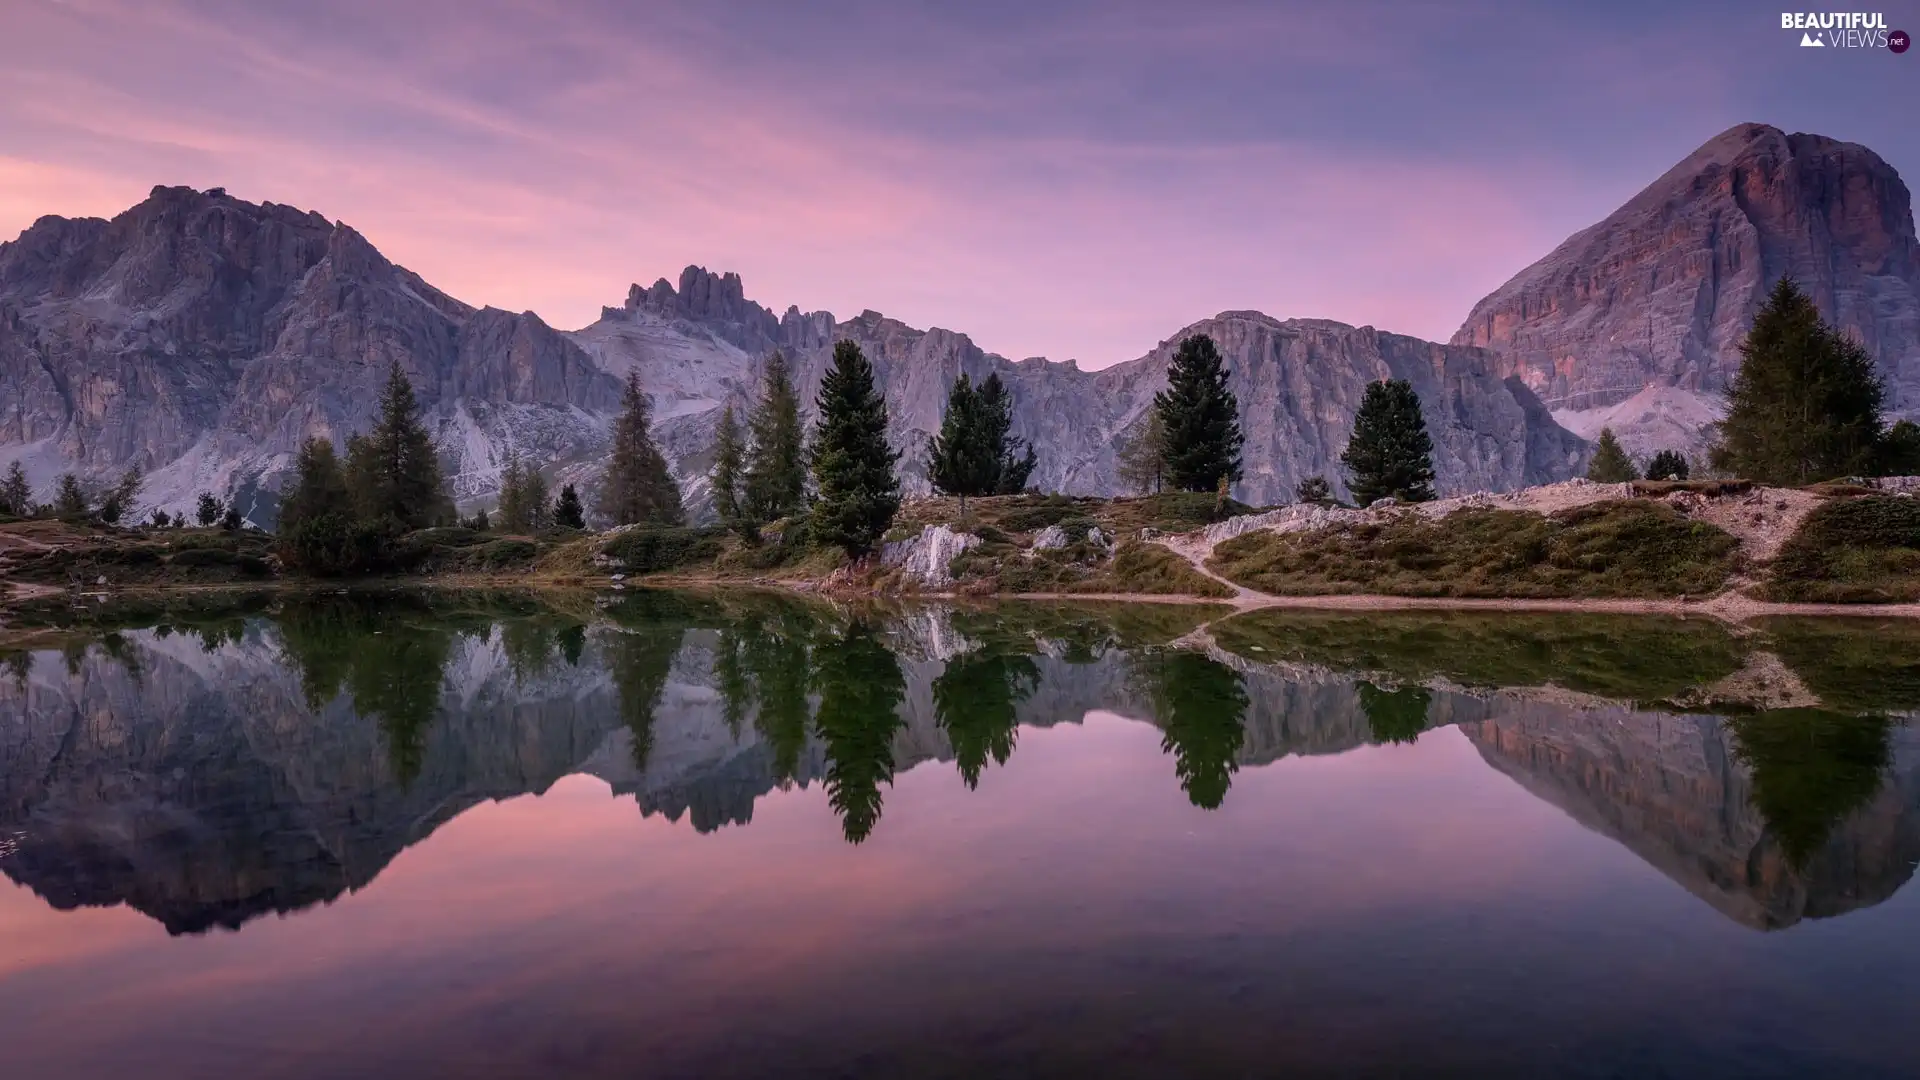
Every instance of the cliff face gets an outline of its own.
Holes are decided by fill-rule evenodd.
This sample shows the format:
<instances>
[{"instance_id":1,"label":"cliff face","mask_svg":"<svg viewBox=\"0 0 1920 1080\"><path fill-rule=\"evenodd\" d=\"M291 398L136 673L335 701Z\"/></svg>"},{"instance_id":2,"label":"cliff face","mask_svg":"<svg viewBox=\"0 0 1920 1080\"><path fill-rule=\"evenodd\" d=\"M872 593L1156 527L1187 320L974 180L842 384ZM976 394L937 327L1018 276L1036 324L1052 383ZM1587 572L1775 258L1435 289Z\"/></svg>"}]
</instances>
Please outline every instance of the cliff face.
<instances>
[{"instance_id":1,"label":"cliff face","mask_svg":"<svg viewBox=\"0 0 1920 1080\"><path fill-rule=\"evenodd\" d=\"M810 406L837 340L854 340L873 362L888 408L908 490L925 490L924 443L938 428L948 386L962 371L977 380L997 372L1014 394L1014 432L1037 446L1036 487L1076 494L1118 493L1117 447L1165 384L1165 370L1180 341L1193 334L1212 334L1227 361L1243 413L1245 480L1234 490L1241 499L1258 503L1290 501L1299 479L1322 474L1344 493L1339 460L1366 383L1384 378L1409 378L1420 393L1436 445L1436 465L1442 491L1502 490L1567 478L1584 463L1585 443L1558 426L1526 386L1494 374L1495 358L1479 349L1448 346L1323 320L1277 320L1257 312L1231 312L1192 324L1141 358L1095 372L1037 358L1017 362L984 351L965 335L941 329L920 330L868 310L849 320L791 309L782 318L744 298L739 278L689 267L676 288L663 280L647 289L634 286L626 302L574 336L609 372L636 371L659 405L663 440L688 474L699 470L722 404L749 405L767 354L780 348L792 364L803 401Z\"/></svg>"},{"instance_id":2,"label":"cliff face","mask_svg":"<svg viewBox=\"0 0 1920 1080\"><path fill-rule=\"evenodd\" d=\"M1519 376L1574 430L1589 435L1611 422L1633 449L1647 450L1681 437L1718 417L1722 393L1739 367L1738 346L1772 283L1789 274L1810 292L1824 315L1867 346L1888 382L1890 404L1901 414L1920 410L1920 258L1908 189L1894 169L1864 146L1747 123L1713 138L1600 223L1581 231L1477 304L1451 342L1492 349L1500 358L1498 371Z\"/></svg>"},{"instance_id":3,"label":"cliff face","mask_svg":"<svg viewBox=\"0 0 1920 1080\"><path fill-rule=\"evenodd\" d=\"M112 220L43 218L13 242L0 245L0 456L23 461L41 490L68 467L100 479L136 463L151 474L144 502L171 510L185 509L198 492L277 487L301 439L312 433L343 438L370 425L389 364L397 362L410 379L454 467L456 491L466 495L494 488L498 460L507 446L561 460L583 455L602 441L604 413L618 405L618 386L577 347L532 315L469 308L389 262L356 231L312 213L184 188L156 188L149 199Z\"/></svg>"}]
</instances>

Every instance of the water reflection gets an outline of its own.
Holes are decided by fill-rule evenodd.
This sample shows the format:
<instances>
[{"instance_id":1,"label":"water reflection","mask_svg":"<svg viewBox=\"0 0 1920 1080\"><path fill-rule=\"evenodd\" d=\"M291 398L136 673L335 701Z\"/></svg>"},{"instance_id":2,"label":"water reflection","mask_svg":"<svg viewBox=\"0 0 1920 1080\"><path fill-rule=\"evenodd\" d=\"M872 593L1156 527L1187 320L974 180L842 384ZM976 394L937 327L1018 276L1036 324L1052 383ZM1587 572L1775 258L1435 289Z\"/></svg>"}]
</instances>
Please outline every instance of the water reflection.
<instances>
[{"instance_id":1,"label":"water reflection","mask_svg":"<svg viewBox=\"0 0 1920 1080\"><path fill-rule=\"evenodd\" d=\"M1711 622L1645 619L1259 613L1218 621L1216 611L1156 605L845 609L792 598L638 593L611 604L451 594L344 595L282 600L272 611L165 613L142 626L73 634L44 651L7 653L0 688L0 834L20 837L0 868L57 907L127 903L185 934L330 900L371 880L395 855L468 807L590 772L641 807L704 831L751 821L756 801L786 786L821 784L850 844L876 835L896 775L929 760L947 762L968 790L1015 755L1023 728L1046 728L1103 710L1157 725L1169 782L1203 811L1225 807L1241 772L1287 757L1410 744L1436 725L1456 727L1491 768L1629 850L1740 924L1771 930L1880 903L1907 881L1920 854L1920 745L1903 716L1920 704L1920 637L1903 624L1777 623L1740 637Z\"/></svg>"}]
</instances>

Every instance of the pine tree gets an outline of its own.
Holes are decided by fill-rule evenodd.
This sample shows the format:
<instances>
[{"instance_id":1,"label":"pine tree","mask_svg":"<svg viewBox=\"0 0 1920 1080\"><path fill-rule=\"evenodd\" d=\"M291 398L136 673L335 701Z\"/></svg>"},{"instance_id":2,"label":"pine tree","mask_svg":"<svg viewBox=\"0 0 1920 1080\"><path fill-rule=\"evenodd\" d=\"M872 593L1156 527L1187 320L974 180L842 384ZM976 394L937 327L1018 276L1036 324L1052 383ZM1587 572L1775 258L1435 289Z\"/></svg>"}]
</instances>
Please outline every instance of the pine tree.
<instances>
[{"instance_id":1,"label":"pine tree","mask_svg":"<svg viewBox=\"0 0 1920 1080\"><path fill-rule=\"evenodd\" d=\"M20 462L16 461L11 464L4 482L0 484L0 511L18 517L27 517L33 508L31 487Z\"/></svg>"},{"instance_id":2,"label":"pine tree","mask_svg":"<svg viewBox=\"0 0 1920 1080\"><path fill-rule=\"evenodd\" d=\"M283 534L302 524L330 515L344 524L352 518L352 502L343 473L330 440L316 435L304 441L297 457L295 476L290 486L282 492L277 526Z\"/></svg>"},{"instance_id":3,"label":"pine tree","mask_svg":"<svg viewBox=\"0 0 1920 1080\"><path fill-rule=\"evenodd\" d=\"M227 532L238 532L245 526L245 520L236 503L229 502L220 521L220 527Z\"/></svg>"},{"instance_id":4,"label":"pine tree","mask_svg":"<svg viewBox=\"0 0 1920 1080\"><path fill-rule=\"evenodd\" d=\"M1349 488L1358 504L1364 507L1381 498L1391 497L1402 502L1423 502L1435 498L1433 487L1432 446L1416 394L1407 380L1390 380L1369 384L1355 418L1352 436L1341 460L1349 475Z\"/></svg>"},{"instance_id":5,"label":"pine tree","mask_svg":"<svg viewBox=\"0 0 1920 1080\"><path fill-rule=\"evenodd\" d=\"M980 437L995 461L993 489L988 494L1012 495L1023 492L1037 463L1037 458L1033 447L1023 439L1011 435L1012 413L1012 400L997 372L989 374L976 393L981 426Z\"/></svg>"},{"instance_id":6,"label":"pine tree","mask_svg":"<svg viewBox=\"0 0 1920 1080\"><path fill-rule=\"evenodd\" d=\"M1122 437L1117 448L1117 470L1119 479L1129 489L1142 494L1159 493L1165 474L1166 431L1157 408L1149 408L1128 435Z\"/></svg>"},{"instance_id":7,"label":"pine tree","mask_svg":"<svg viewBox=\"0 0 1920 1080\"><path fill-rule=\"evenodd\" d=\"M1332 496L1329 482L1323 476L1315 475L1303 479L1296 487L1296 500L1301 503L1320 504L1328 502Z\"/></svg>"},{"instance_id":8,"label":"pine tree","mask_svg":"<svg viewBox=\"0 0 1920 1080\"><path fill-rule=\"evenodd\" d=\"M349 440L347 478L360 518L389 529L414 530L452 519L450 500L444 491L440 463L429 435L421 421L413 388L396 361L392 364L382 396L379 418L370 434Z\"/></svg>"},{"instance_id":9,"label":"pine tree","mask_svg":"<svg viewBox=\"0 0 1920 1080\"><path fill-rule=\"evenodd\" d=\"M1645 476L1650 480L1688 480L1690 473L1690 466L1686 458L1679 452L1669 449L1660 451L1650 460Z\"/></svg>"},{"instance_id":10,"label":"pine tree","mask_svg":"<svg viewBox=\"0 0 1920 1080\"><path fill-rule=\"evenodd\" d=\"M1813 302L1791 279L1783 278L1774 287L1740 348L1743 361L1728 394L1729 408L1711 459L1716 468L1761 483L1790 486L1871 472L1881 447L1884 389L1867 351L1821 320Z\"/></svg>"},{"instance_id":11,"label":"pine tree","mask_svg":"<svg viewBox=\"0 0 1920 1080\"><path fill-rule=\"evenodd\" d=\"M1893 424L1887 431L1878 448L1876 474L1884 476L1907 476L1920 474L1920 426L1909 420L1902 419Z\"/></svg>"},{"instance_id":12,"label":"pine tree","mask_svg":"<svg viewBox=\"0 0 1920 1080\"><path fill-rule=\"evenodd\" d=\"M983 414L981 396L976 392L968 375L962 371L951 385L939 433L929 438L927 444L929 482L936 493L958 496L964 509L966 497L992 493L996 487L1000 462L996 452L986 444L986 419Z\"/></svg>"},{"instance_id":13,"label":"pine tree","mask_svg":"<svg viewBox=\"0 0 1920 1080\"><path fill-rule=\"evenodd\" d=\"M502 475L498 514L502 528L514 532L534 532L546 527L549 514L547 485L544 476L520 457L517 452L510 452L508 464Z\"/></svg>"},{"instance_id":14,"label":"pine tree","mask_svg":"<svg viewBox=\"0 0 1920 1080\"><path fill-rule=\"evenodd\" d=\"M144 479L141 469L137 465L129 467L116 484L102 499L97 515L103 522L110 525L117 524L127 511L131 509L144 483Z\"/></svg>"},{"instance_id":15,"label":"pine tree","mask_svg":"<svg viewBox=\"0 0 1920 1080\"><path fill-rule=\"evenodd\" d=\"M578 530L585 528L583 507L575 486L567 483L562 489L553 511L553 520L555 525L562 528Z\"/></svg>"},{"instance_id":16,"label":"pine tree","mask_svg":"<svg viewBox=\"0 0 1920 1080\"><path fill-rule=\"evenodd\" d=\"M196 521L200 527L211 527L220 520L225 509L221 501L209 492L202 492L198 497L196 505Z\"/></svg>"},{"instance_id":17,"label":"pine tree","mask_svg":"<svg viewBox=\"0 0 1920 1080\"><path fill-rule=\"evenodd\" d=\"M89 499L77 476L72 473L64 473L58 478L53 509L57 516L68 519L84 518L89 512Z\"/></svg>"},{"instance_id":18,"label":"pine tree","mask_svg":"<svg viewBox=\"0 0 1920 1080\"><path fill-rule=\"evenodd\" d=\"M818 499L812 518L812 534L825 543L836 544L855 557L869 552L885 533L899 507L899 485L893 469L899 455L886 442L888 418L885 402L875 390L872 367L855 343L843 340L836 345L832 366L823 379L816 405L818 420L812 456Z\"/></svg>"},{"instance_id":19,"label":"pine tree","mask_svg":"<svg viewBox=\"0 0 1920 1080\"><path fill-rule=\"evenodd\" d=\"M713 508L721 524L733 530L749 543L757 541L759 534L758 525L743 513L742 480L743 454L740 431L733 407L730 402L724 408L717 430L714 451L714 465L710 474Z\"/></svg>"},{"instance_id":20,"label":"pine tree","mask_svg":"<svg viewBox=\"0 0 1920 1080\"><path fill-rule=\"evenodd\" d=\"M680 492L663 457L650 434L650 405L641 388L637 373L630 373L625 391L623 412L615 425L609 459L599 496L598 512L616 525L644 523L653 525L674 526L685 524Z\"/></svg>"},{"instance_id":21,"label":"pine tree","mask_svg":"<svg viewBox=\"0 0 1920 1080\"><path fill-rule=\"evenodd\" d=\"M1621 446L1610 427L1604 427L1601 432L1585 478L1592 482L1613 484L1629 482L1638 478L1638 471L1634 463Z\"/></svg>"},{"instance_id":22,"label":"pine tree","mask_svg":"<svg viewBox=\"0 0 1920 1080\"><path fill-rule=\"evenodd\" d=\"M1228 385L1228 377L1216 345L1209 335L1197 335L1183 340L1168 370L1168 388L1156 395L1153 403L1165 431L1164 457L1167 477L1177 489L1198 492L1214 492L1222 476L1232 481L1241 478L1241 451L1244 440L1240 425L1237 400Z\"/></svg>"},{"instance_id":23,"label":"pine tree","mask_svg":"<svg viewBox=\"0 0 1920 1080\"><path fill-rule=\"evenodd\" d=\"M762 382L762 395L749 420L751 447L746 453L742 502L743 517L755 526L783 518L798 511L805 503L807 469L804 435L799 416L799 403L784 356L776 350L769 358Z\"/></svg>"}]
</instances>

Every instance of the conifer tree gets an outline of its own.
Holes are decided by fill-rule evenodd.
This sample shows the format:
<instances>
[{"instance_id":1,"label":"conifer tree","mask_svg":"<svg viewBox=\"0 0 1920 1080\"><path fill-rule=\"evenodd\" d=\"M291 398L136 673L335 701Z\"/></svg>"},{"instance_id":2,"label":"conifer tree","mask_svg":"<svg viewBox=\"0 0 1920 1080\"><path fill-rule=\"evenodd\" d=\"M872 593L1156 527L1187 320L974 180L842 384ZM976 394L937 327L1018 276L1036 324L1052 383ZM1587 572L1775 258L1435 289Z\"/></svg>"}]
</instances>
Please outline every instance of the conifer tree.
<instances>
[{"instance_id":1,"label":"conifer tree","mask_svg":"<svg viewBox=\"0 0 1920 1080\"><path fill-rule=\"evenodd\" d=\"M1763 483L1792 486L1873 471L1880 451L1884 389L1867 351L1821 320L1812 299L1787 277L1774 286L1741 346L1742 364L1728 392L1728 412L1712 455L1714 468Z\"/></svg>"},{"instance_id":2,"label":"conifer tree","mask_svg":"<svg viewBox=\"0 0 1920 1080\"><path fill-rule=\"evenodd\" d=\"M717 430L714 451L714 465L710 474L713 508L721 524L734 531L746 542L758 541L758 524L743 513L742 481L743 453L740 432L733 407L730 402L724 408Z\"/></svg>"},{"instance_id":3,"label":"conifer tree","mask_svg":"<svg viewBox=\"0 0 1920 1080\"><path fill-rule=\"evenodd\" d=\"M451 503L444 490L440 463L429 435L421 421L413 388L396 361L392 365L381 398L380 414L371 433L349 441L347 478L360 517L386 529L409 530L423 528L451 518Z\"/></svg>"},{"instance_id":4,"label":"conifer tree","mask_svg":"<svg viewBox=\"0 0 1920 1080\"><path fill-rule=\"evenodd\" d=\"M331 441L327 438L315 436L304 441L297 457L295 477L282 496L278 515L279 529L284 533L301 524L331 515L343 525L352 518L352 501Z\"/></svg>"},{"instance_id":5,"label":"conifer tree","mask_svg":"<svg viewBox=\"0 0 1920 1080\"><path fill-rule=\"evenodd\" d=\"M209 492L201 492L196 503L196 522L201 527L211 527L221 519L224 509L222 502Z\"/></svg>"},{"instance_id":6,"label":"conifer tree","mask_svg":"<svg viewBox=\"0 0 1920 1080\"><path fill-rule=\"evenodd\" d=\"M899 507L899 485L893 469L899 455L886 442L888 418L885 402L875 390L872 367L856 343L844 340L836 344L832 366L823 379L816 404L818 420L812 456L813 474L819 497L812 518L813 536L826 543L837 545L856 558L871 550L885 533Z\"/></svg>"},{"instance_id":7,"label":"conifer tree","mask_svg":"<svg viewBox=\"0 0 1920 1080\"><path fill-rule=\"evenodd\" d=\"M684 513L679 490L664 459L650 433L650 405L640 385L637 373L630 373L625 390L623 412L615 425L609 459L598 500L599 513L616 525L639 523L675 527L684 524Z\"/></svg>"},{"instance_id":8,"label":"conifer tree","mask_svg":"<svg viewBox=\"0 0 1920 1080\"><path fill-rule=\"evenodd\" d=\"M1156 394L1154 404L1165 433L1164 457L1167 477L1178 489L1196 492L1214 492L1223 476L1232 482L1241 478L1241 452L1243 441L1236 396L1231 392L1223 362L1212 337L1202 334L1183 339L1168 370L1168 388Z\"/></svg>"},{"instance_id":9,"label":"conifer tree","mask_svg":"<svg viewBox=\"0 0 1920 1080\"><path fill-rule=\"evenodd\" d=\"M583 507L575 486L567 483L562 488L553 510L553 520L555 525L564 528L579 530L585 527Z\"/></svg>"},{"instance_id":10,"label":"conifer tree","mask_svg":"<svg viewBox=\"0 0 1920 1080\"><path fill-rule=\"evenodd\" d=\"M1621 446L1610 427L1604 427L1601 432L1586 475L1588 480L1598 483L1625 483L1638 478L1638 471L1634 463Z\"/></svg>"},{"instance_id":11,"label":"conifer tree","mask_svg":"<svg viewBox=\"0 0 1920 1080\"><path fill-rule=\"evenodd\" d=\"M1011 435L1012 400L997 372L991 374L978 388L977 399L981 428L980 439L994 460L994 484L988 494L1010 495L1023 492L1037 463L1036 451L1025 440Z\"/></svg>"},{"instance_id":12,"label":"conifer tree","mask_svg":"<svg viewBox=\"0 0 1920 1080\"><path fill-rule=\"evenodd\" d=\"M117 523L133 505L144 482L142 470L136 465L130 467L116 484L103 498L97 513L100 520L110 525Z\"/></svg>"},{"instance_id":13,"label":"conifer tree","mask_svg":"<svg viewBox=\"0 0 1920 1080\"><path fill-rule=\"evenodd\" d=\"M1126 487L1141 494L1159 493L1165 474L1166 431L1157 408L1149 408L1128 435L1122 437L1117 448L1117 469L1119 478Z\"/></svg>"},{"instance_id":14,"label":"conifer tree","mask_svg":"<svg viewBox=\"0 0 1920 1080\"><path fill-rule=\"evenodd\" d=\"M986 443L986 423L981 396L974 388L968 375L962 371L951 385L939 433L927 439L928 479L935 493L958 496L964 509L966 497L992 493L997 483L999 463L997 455Z\"/></svg>"},{"instance_id":15,"label":"conifer tree","mask_svg":"<svg viewBox=\"0 0 1920 1080\"><path fill-rule=\"evenodd\" d=\"M89 499L77 476L72 473L64 473L58 479L53 507L56 515L68 519L78 519L86 516L89 511Z\"/></svg>"},{"instance_id":16,"label":"conifer tree","mask_svg":"<svg viewBox=\"0 0 1920 1080\"><path fill-rule=\"evenodd\" d=\"M0 482L0 511L14 516L23 517L28 516L32 509L32 495L31 488L20 462L16 461L11 464L4 482Z\"/></svg>"},{"instance_id":17,"label":"conifer tree","mask_svg":"<svg viewBox=\"0 0 1920 1080\"><path fill-rule=\"evenodd\" d=\"M1650 460L1645 476L1650 480L1688 480L1690 473L1690 466L1686 458L1677 451L1669 449L1660 451Z\"/></svg>"},{"instance_id":18,"label":"conifer tree","mask_svg":"<svg viewBox=\"0 0 1920 1080\"><path fill-rule=\"evenodd\" d=\"M797 395L792 385L790 371L782 354L777 350L770 355L763 376L761 397L749 419L751 446L746 454L742 488L742 516L755 527L790 515L803 508L806 491L807 464Z\"/></svg>"},{"instance_id":19,"label":"conifer tree","mask_svg":"<svg viewBox=\"0 0 1920 1080\"><path fill-rule=\"evenodd\" d=\"M1402 502L1420 502L1433 500L1432 446L1416 394L1407 380L1390 380L1369 384L1355 418L1352 436L1341 460L1349 475L1349 487L1358 505L1364 507L1381 498L1391 497Z\"/></svg>"},{"instance_id":20,"label":"conifer tree","mask_svg":"<svg viewBox=\"0 0 1920 1080\"><path fill-rule=\"evenodd\" d=\"M1322 476L1316 475L1303 479L1296 487L1296 500L1301 503L1320 504L1330 501L1331 497L1330 483Z\"/></svg>"},{"instance_id":21,"label":"conifer tree","mask_svg":"<svg viewBox=\"0 0 1920 1080\"><path fill-rule=\"evenodd\" d=\"M549 516L548 491L545 478L538 470L524 461L516 452L512 452L502 477L500 498L498 508L501 528L517 532L538 531L547 525Z\"/></svg>"}]
</instances>

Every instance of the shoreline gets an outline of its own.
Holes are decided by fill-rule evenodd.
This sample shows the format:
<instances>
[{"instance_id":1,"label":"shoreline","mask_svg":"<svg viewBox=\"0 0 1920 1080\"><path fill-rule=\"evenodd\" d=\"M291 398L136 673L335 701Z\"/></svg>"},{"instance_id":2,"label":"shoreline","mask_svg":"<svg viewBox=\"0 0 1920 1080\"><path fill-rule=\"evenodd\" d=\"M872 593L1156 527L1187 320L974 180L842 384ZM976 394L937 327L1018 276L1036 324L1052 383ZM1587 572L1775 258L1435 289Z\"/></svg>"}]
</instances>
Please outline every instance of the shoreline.
<instances>
[{"instance_id":1,"label":"shoreline","mask_svg":"<svg viewBox=\"0 0 1920 1080\"><path fill-rule=\"evenodd\" d=\"M1704 617L1735 625L1770 617L1920 618L1920 602L1852 604L1760 601L1730 591L1704 600L1625 598L1412 597L1387 594L1340 593L1307 595L1270 595L1239 587L1236 596L1223 597L1181 593L1046 592L1015 593L901 592L884 597L891 601L1140 603L1222 608L1222 619L1260 610L1304 610L1360 612L1420 610L1438 611L1592 614ZM705 578L669 575L615 581L594 578L534 579L523 576L457 575L419 578L311 579L153 586L71 593L58 587L22 582L1 582L12 594L0 598L0 631L13 630L29 635L47 628L10 626L5 616L18 605L69 597L106 607L122 601L157 601L195 595L396 589L487 590L540 593L581 592L615 595L634 589L720 589L771 590L835 600L872 598L873 594L858 590L829 588L808 580Z\"/></svg>"}]
</instances>

